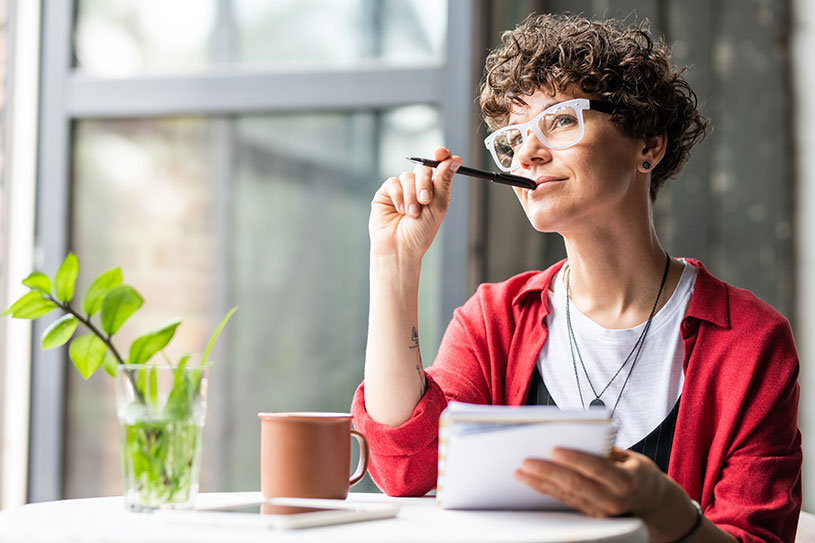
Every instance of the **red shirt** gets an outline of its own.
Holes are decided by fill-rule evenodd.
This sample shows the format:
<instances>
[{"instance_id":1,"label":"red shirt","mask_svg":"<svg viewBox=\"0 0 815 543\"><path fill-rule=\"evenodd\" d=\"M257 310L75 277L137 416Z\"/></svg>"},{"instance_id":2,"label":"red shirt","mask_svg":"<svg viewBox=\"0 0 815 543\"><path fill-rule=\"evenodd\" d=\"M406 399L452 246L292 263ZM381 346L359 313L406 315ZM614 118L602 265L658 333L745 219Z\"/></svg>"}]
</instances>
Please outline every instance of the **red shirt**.
<instances>
[{"instance_id":1,"label":"red shirt","mask_svg":"<svg viewBox=\"0 0 815 543\"><path fill-rule=\"evenodd\" d=\"M671 453L668 473L701 505L708 519L744 542L793 542L801 506L801 437L797 426L799 363L789 323L782 315L748 291L725 284L711 275L698 260L687 260L699 269L692 297L679 331L685 346L683 367L685 378ZM548 333L543 320L549 312L547 288L565 260L541 272L526 272L501 283L481 285L465 305L457 309L444 336L435 362L427 371L427 390L410 419L396 428L374 422L365 412L364 382L356 392L352 405L355 427L367 437L371 455L369 473L382 490L389 495L408 496L423 495L436 486L438 417L449 400L492 405L524 405L533 369Z\"/></svg>"}]
</instances>

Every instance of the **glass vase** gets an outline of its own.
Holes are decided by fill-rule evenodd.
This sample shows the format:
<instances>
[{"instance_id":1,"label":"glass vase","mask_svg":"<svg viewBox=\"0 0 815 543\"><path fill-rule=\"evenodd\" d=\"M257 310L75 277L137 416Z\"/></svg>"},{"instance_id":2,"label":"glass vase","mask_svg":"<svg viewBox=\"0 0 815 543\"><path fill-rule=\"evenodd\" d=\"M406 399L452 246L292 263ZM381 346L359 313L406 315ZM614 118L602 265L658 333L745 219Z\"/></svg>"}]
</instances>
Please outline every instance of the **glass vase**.
<instances>
[{"instance_id":1,"label":"glass vase","mask_svg":"<svg viewBox=\"0 0 815 543\"><path fill-rule=\"evenodd\" d=\"M192 509L198 488L203 428L205 422L209 367L193 367L162 365L118 365L117 378L117 414L119 419L125 506L130 511L150 511L158 509Z\"/></svg>"}]
</instances>

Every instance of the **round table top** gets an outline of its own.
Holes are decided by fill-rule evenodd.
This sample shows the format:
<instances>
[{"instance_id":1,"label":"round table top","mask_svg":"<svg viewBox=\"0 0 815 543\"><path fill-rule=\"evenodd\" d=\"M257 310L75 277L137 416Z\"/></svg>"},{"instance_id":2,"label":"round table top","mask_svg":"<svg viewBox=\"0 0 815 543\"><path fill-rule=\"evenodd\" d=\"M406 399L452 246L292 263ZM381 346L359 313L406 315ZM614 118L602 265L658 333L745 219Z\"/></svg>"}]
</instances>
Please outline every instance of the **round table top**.
<instances>
[{"instance_id":1,"label":"round table top","mask_svg":"<svg viewBox=\"0 0 815 543\"><path fill-rule=\"evenodd\" d=\"M648 541L647 530L639 519L629 518L594 519L575 512L515 511L472 511L444 510L437 507L433 497L411 498L393 498L378 494L352 493L347 500L357 503L389 503L399 506L399 514L393 518L295 530L273 530L251 526L237 528L207 524L168 522L167 516L126 512L122 497L90 498L38 503L0 511L0 542L49 542L53 541L104 542L130 541L149 542L190 542L199 543L229 541L251 542L268 541L294 542L311 541L399 542L446 543L464 542L469 543L510 541L547 543L568 541L637 543ZM205 493L198 496L195 506L202 507L239 503L262 498L259 492Z\"/></svg>"}]
</instances>

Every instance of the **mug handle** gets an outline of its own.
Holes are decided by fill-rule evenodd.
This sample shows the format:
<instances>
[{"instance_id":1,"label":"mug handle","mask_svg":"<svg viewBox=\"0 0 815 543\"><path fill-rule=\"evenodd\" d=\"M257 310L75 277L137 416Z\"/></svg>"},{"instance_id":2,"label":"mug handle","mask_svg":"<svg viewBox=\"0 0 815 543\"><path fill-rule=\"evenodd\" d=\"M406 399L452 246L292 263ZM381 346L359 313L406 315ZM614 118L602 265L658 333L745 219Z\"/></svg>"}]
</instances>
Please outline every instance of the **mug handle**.
<instances>
[{"instance_id":1,"label":"mug handle","mask_svg":"<svg viewBox=\"0 0 815 543\"><path fill-rule=\"evenodd\" d=\"M368 462L368 445L365 436L357 431L352 429L351 434L358 442L360 450L359 457L359 461L356 469L354 473L350 478L349 482L349 486L352 486L359 482L364 476L367 470Z\"/></svg>"}]
</instances>

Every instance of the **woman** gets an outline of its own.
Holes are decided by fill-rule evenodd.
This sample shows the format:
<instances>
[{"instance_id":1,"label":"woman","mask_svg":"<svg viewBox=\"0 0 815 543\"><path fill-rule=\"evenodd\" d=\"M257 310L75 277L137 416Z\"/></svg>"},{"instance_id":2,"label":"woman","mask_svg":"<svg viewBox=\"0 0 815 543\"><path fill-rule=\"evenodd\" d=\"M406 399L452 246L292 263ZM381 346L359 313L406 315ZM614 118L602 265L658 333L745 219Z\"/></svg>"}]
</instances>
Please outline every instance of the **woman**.
<instances>
[{"instance_id":1,"label":"woman","mask_svg":"<svg viewBox=\"0 0 815 543\"><path fill-rule=\"evenodd\" d=\"M617 445L608 459L559 449L550 461L527 459L515 474L518 480L596 517L631 513L645 521L653 541L793 541L801 502L801 446L797 427L798 361L789 325L780 314L748 292L718 281L697 260L669 258L658 240L652 220L652 204L665 180L678 174L692 146L703 138L706 122L697 111L695 94L671 63L666 45L654 42L647 30L565 16L531 16L515 30L504 34L501 45L489 55L481 96L482 113L493 132L485 141L499 168L537 181L536 190L514 189L531 224L541 232L558 232L564 239L568 258L541 272L527 272L498 284L482 285L471 299L454 313L433 366L423 371L417 333L417 298L421 259L436 234L447 209L452 178L462 160L442 148L435 150L436 170L422 166L385 181L373 199L369 227L371 239L371 307L364 381L352 405L356 427L368 436L373 457L370 472L388 494L421 496L436 485L438 416L450 400L488 404L552 403L562 408L608 407L619 426Z\"/></svg>"}]
</instances>

